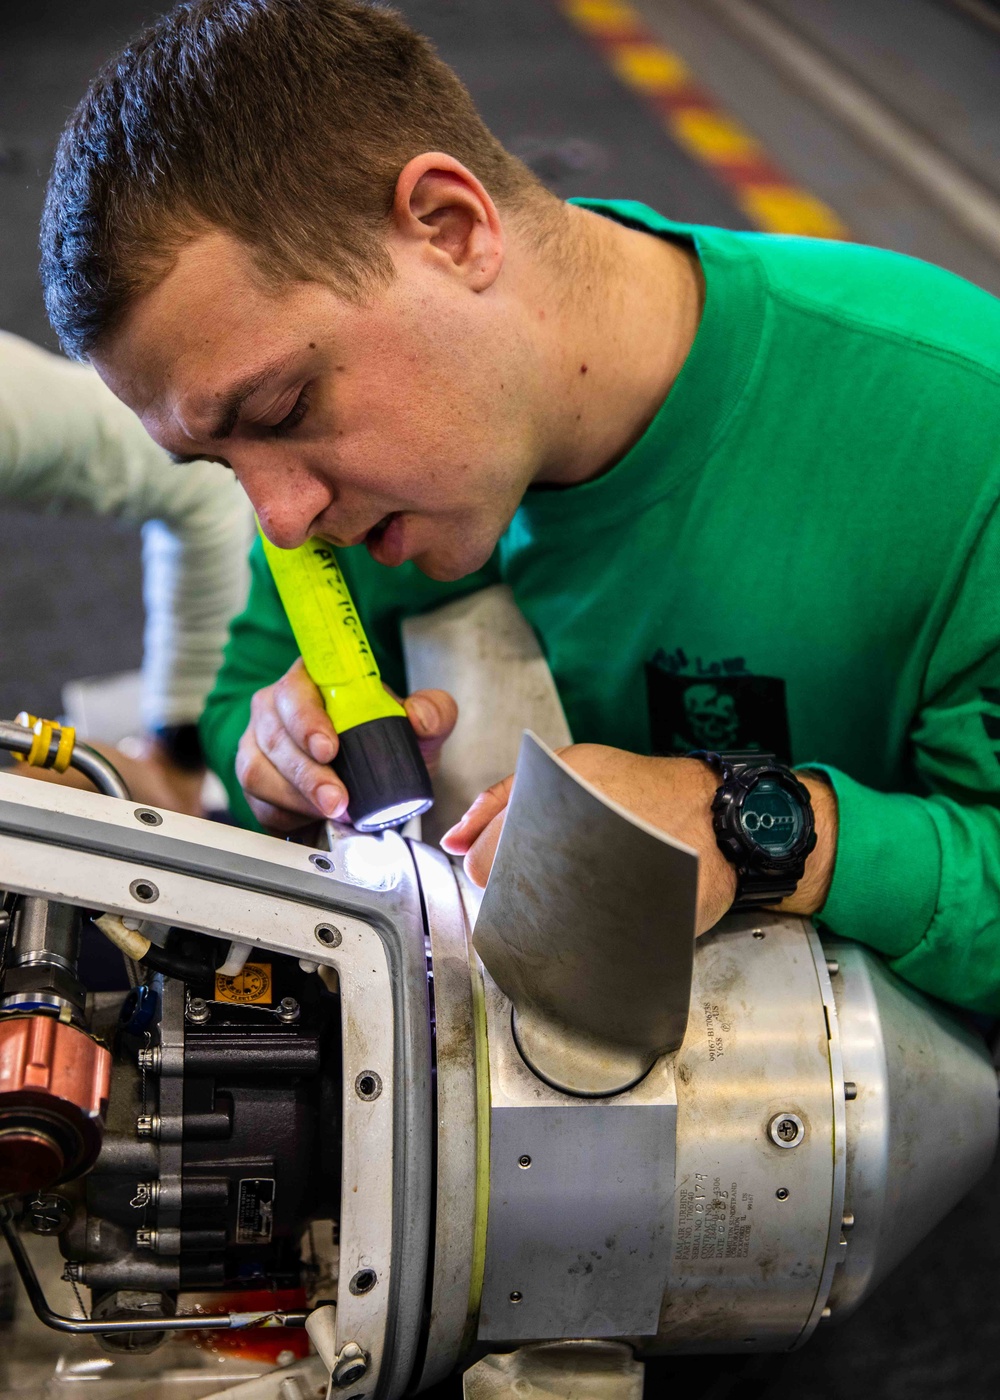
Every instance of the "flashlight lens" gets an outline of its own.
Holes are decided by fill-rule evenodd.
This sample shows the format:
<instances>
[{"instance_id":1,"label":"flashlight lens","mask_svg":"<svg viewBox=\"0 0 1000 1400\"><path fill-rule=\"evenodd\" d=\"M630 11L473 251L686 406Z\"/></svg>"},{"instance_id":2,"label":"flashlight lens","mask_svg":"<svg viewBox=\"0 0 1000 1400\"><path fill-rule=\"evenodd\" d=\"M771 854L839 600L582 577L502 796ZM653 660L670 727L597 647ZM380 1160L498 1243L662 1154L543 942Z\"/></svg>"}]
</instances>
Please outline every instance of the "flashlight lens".
<instances>
[{"instance_id":1,"label":"flashlight lens","mask_svg":"<svg viewBox=\"0 0 1000 1400\"><path fill-rule=\"evenodd\" d=\"M395 804L359 819L354 823L356 830L364 834L402 825L412 817L419 815L430 808L431 802L426 799L416 799Z\"/></svg>"}]
</instances>

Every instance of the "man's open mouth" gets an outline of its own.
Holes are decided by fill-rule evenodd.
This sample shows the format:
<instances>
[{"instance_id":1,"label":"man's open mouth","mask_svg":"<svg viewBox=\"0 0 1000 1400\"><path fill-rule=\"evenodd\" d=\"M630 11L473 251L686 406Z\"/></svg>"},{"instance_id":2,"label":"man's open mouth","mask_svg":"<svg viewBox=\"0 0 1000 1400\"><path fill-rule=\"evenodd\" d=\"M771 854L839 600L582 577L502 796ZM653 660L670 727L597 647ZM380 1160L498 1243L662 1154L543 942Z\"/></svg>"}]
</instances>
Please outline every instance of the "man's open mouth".
<instances>
[{"instance_id":1,"label":"man's open mouth","mask_svg":"<svg viewBox=\"0 0 1000 1400\"><path fill-rule=\"evenodd\" d=\"M376 544L384 535L392 521L398 516L399 512L390 512L379 521L370 529L365 538L366 545Z\"/></svg>"}]
</instances>

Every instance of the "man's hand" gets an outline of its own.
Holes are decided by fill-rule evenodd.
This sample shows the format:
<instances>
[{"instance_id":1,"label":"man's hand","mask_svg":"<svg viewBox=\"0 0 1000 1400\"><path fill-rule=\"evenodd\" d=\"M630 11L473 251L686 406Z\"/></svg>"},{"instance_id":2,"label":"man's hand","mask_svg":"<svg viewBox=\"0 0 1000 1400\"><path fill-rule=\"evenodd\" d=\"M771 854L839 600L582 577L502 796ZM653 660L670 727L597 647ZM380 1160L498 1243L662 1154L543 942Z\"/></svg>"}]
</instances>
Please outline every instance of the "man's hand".
<instances>
[{"instance_id":1,"label":"man's hand","mask_svg":"<svg viewBox=\"0 0 1000 1400\"><path fill-rule=\"evenodd\" d=\"M627 810L699 852L699 872L697 933L702 933L713 927L731 907L736 891L736 872L718 849L712 825L711 804L719 780L705 763L697 759L644 757L601 745L578 744L559 751L559 756L582 777ZM492 866L513 782L512 775L479 796L459 823L441 839L447 852L464 856L466 873L477 885L484 886ZM812 914L823 906L832 874L837 832L836 799L826 783L807 772L796 774L809 790L816 820L817 846L807 861L805 874L794 895L777 907L789 913Z\"/></svg>"},{"instance_id":2,"label":"man's hand","mask_svg":"<svg viewBox=\"0 0 1000 1400\"><path fill-rule=\"evenodd\" d=\"M346 811L349 795L330 766L340 743L317 690L299 658L280 681L256 693L253 697L250 722L239 744L235 770L253 814L265 828L282 834L319 819L342 817ZM403 702L429 769L433 772L441 747L454 728L458 709L452 697L442 690L427 690L415 693Z\"/></svg>"}]
</instances>

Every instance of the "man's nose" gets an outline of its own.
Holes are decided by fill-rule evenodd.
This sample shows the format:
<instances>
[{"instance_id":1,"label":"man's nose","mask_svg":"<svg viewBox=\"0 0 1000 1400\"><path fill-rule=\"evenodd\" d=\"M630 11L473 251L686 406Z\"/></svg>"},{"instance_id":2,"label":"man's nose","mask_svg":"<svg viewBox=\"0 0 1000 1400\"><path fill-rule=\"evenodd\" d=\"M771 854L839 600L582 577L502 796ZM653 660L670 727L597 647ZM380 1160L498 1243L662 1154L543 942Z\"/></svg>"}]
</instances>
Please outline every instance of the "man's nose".
<instances>
[{"instance_id":1,"label":"man's nose","mask_svg":"<svg viewBox=\"0 0 1000 1400\"><path fill-rule=\"evenodd\" d=\"M230 457L231 465L253 506L265 535L276 547L288 549L298 547L310 537L317 517L331 505L333 497L330 488L307 473L274 464L269 465L247 460L240 461Z\"/></svg>"}]
</instances>

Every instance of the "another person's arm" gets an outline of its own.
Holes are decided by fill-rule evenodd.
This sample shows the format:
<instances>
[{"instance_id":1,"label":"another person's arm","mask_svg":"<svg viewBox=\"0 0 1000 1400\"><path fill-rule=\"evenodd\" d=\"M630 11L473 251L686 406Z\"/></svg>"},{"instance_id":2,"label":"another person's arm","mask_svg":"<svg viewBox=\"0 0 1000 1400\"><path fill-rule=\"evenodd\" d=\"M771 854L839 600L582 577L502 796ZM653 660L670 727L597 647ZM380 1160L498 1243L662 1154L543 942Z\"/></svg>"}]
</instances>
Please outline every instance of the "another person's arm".
<instances>
[{"instance_id":1,"label":"another person's arm","mask_svg":"<svg viewBox=\"0 0 1000 1400\"><path fill-rule=\"evenodd\" d=\"M110 393L93 370L64 360L13 336L0 333L0 499L51 513L85 511L143 525L144 595L147 613L143 668L143 721L152 733L196 723L218 667L229 621L241 606L247 591L246 553L253 523L249 503L230 473L216 463L175 464L150 438L135 415Z\"/></svg>"}]
</instances>

